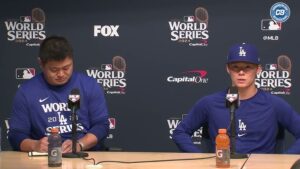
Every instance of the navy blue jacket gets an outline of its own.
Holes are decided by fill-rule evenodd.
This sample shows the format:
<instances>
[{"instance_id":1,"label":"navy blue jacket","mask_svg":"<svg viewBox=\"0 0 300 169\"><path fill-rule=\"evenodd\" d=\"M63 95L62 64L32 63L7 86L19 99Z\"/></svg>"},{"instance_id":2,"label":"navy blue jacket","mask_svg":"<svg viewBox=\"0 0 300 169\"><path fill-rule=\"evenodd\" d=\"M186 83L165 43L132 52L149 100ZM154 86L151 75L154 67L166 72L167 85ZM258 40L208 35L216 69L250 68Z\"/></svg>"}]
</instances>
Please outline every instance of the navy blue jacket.
<instances>
[{"instance_id":1,"label":"navy blue jacket","mask_svg":"<svg viewBox=\"0 0 300 169\"><path fill-rule=\"evenodd\" d=\"M295 143L284 153L300 153L300 115L292 109L288 103L279 97L258 89L256 95L251 98L245 100L241 100L239 108L235 111L236 125L236 153L275 153L276 137L280 126L282 126L295 136L296 140ZM197 102L188 114L177 127L173 133L173 139L181 151L190 152L203 152L200 148L194 145L191 139L191 135L198 129L205 124L208 124L208 131L212 142L215 146L215 138L219 128L224 128L229 129L230 134L230 115L229 110L225 105L225 101L226 91L222 91L202 98Z\"/></svg>"},{"instance_id":2,"label":"navy blue jacket","mask_svg":"<svg viewBox=\"0 0 300 169\"><path fill-rule=\"evenodd\" d=\"M20 143L27 138L38 140L47 135L51 130L51 128L55 127L59 128L59 132L63 140L67 139L71 139L72 133L71 111L68 107L68 97L72 89L78 88L80 92L80 108L76 113L78 117L77 123L78 137L79 138L83 137L86 133L91 133L95 135L99 141L105 139L108 134L109 127L108 112L102 88L97 84L96 80L84 74L74 72L67 84L60 86L51 86L46 82L42 73L38 75L21 85L16 94L13 103L13 108L11 117L9 121L10 130L9 128L8 138L14 150L20 150ZM92 150L96 150L100 148L98 143L98 145L92 148Z\"/></svg>"}]
</instances>

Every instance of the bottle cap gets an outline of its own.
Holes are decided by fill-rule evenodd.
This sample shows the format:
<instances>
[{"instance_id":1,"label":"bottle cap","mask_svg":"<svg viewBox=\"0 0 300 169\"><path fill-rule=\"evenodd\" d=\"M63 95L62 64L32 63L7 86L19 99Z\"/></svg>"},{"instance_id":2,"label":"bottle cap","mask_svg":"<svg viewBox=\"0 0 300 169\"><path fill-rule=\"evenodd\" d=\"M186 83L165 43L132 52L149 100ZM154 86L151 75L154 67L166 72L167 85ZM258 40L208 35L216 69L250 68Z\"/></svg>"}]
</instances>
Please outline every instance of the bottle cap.
<instances>
[{"instance_id":1,"label":"bottle cap","mask_svg":"<svg viewBox=\"0 0 300 169\"><path fill-rule=\"evenodd\" d=\"M227 133L227 129L222 129L224 128L220 129L219 128L218 133L222 134L226 134Z\"/></svg>"}]
</instances>

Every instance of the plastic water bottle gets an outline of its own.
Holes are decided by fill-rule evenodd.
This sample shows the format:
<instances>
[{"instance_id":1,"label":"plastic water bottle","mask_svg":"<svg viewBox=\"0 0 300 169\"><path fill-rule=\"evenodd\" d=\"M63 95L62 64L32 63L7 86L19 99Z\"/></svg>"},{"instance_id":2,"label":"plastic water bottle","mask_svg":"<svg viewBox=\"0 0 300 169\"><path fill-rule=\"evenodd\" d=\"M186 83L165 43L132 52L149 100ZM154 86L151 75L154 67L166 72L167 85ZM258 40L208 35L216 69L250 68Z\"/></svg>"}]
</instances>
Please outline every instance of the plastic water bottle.
<instances>
[{"instance_id":1,"label":"plastic water bottle","mask_svg":"<svg viewBox=\"0 0 300 169\"><path fill-rule=\"evenodd\" d=\"M62 144L61 137L58 132L58 128L53 128L51 129L51 133L48 137L48 143L49 141L48 148L48 166L51 167L58 167L62 165Z\"/></svg>"},{"instance_id":2,"label":"plastic water bottle","mask_svg":"<svg viewBox=\"0 0 300 169\"><path fill-rule=\"evenodd\" d=\"M230 166L230 139L228 135L227 134L227 130L225 129L219 129L218 132L218 134L216 138L216 167L219 168L229 168Z\"/></svg>"}]
</instances>

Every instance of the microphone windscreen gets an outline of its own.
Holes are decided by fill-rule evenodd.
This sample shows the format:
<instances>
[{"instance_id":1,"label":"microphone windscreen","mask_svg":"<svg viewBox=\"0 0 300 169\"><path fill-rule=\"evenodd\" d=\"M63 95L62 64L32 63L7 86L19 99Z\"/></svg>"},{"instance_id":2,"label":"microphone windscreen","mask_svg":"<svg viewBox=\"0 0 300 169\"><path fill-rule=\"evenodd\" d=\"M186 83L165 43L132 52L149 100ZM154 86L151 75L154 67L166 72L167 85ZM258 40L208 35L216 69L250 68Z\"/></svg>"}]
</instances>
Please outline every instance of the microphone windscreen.
<instances>
[{"instance_id":1,"label":"microphone windscreen","mask_svg":"<svg viewBox=\"0 0 300 169\"><path fill-rule=\"evenodd\" d=\"M238 91L236 87L232 86L230 88L229 86L228 93L226 95L226 107L232 107L230 106L235 105L237 108L239 105L239 100Z\"/></svg>"},{"instance_id":2,"label":"microphone windscreen","mask_svg":"<svg viewBox=\"0 0 300 169\"><path fill-rule=\"evenodd\" d=\"M80 104L80 94L79 89L75 88L76 89L72 89L68 98L68 107L71 108L75 106L78 108L79 108Z\"/></svg>"},{"instance_id":3,"label":"microphone windscreen","mask_svg":"<svg viewBox=\"0 0 300 169\"><path fill-rule=\"evenodd\" d=\"M229 89L228 93L231 94L238 94L238 92L237 87L233 86L232 85Z\"/></svg>"},{"instance_id":4,"label":"microphone windscreen","mask_svg":"<svg viewBox=\"0 0 300 169\"><path fill-rule=\"evenodd\" d=\"M76 89L72 89L70 94L73 95L80 95L80 92L78 88L74 88Z\"/></svg>"}]
</instances>

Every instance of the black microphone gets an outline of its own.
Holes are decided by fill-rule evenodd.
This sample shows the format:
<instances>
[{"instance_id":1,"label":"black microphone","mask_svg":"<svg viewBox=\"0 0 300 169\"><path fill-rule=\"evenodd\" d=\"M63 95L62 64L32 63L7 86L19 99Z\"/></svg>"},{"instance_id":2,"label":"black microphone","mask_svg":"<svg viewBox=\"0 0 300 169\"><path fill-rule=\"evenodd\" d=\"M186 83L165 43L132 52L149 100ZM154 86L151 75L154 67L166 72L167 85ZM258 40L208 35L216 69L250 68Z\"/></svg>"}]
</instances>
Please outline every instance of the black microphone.
<instances>
[{"instance_id":1,"label":"black microphone","mask_svg":"<svg viewBox=\"0 0 300 169\"><path fill-rule=\"evenodd\" d=\"M235 111L239 106L239 98L238 91L236 87L231 86L228 90L228 93L226 95L226 107L230 109L230 112L235 112ZM231 119L232 121L232 116Z\"/></svg>"},{"instance_id":2,"label":"black microphone","mask_svg":"<svg viewBox=\"0 0 300 169\"><path fill-rule=\"evenodd\" d=\"M79 109L80 107L80 94L79 89L75 88L76 89L72 89L70 95L68 97L68 108L72 110L72 113Z\"/></svg>"},{"instance_id":3,"label":"black microphone","mask_svg":"<svg viewBox=\"0 0 300 169\"><path fill-rule=\"evenodd\" d=\"M230 134L230 143L231 141L230 148L230 156L232 159L236 159L247 158L247 155L245 154L240 154L236 153L236 147L235 143L236 135L236 128L235 112L236 110L239 106L239 97L237 88L233 86L232 86L228 89L228 93L226 95L226 107L229 108L230 112L230 129L231 133Z\"/></svg>"},{"instance_id":4,"label":"black microphone","mask_svg":"<svg viewBox=\"0 0 300 169\"><path fill-rule=\"evenodd\" d=\"M80 152L76 152L77 138L77 117L76 112L80 107L80 93L79 89L75 88L76 89L72 89L70 94L68 97L68 108L71 109L71 113L72 129L72 152L70 153L64 153L62 156L66 158L79 158L86 157L89 155L86 153Z\"/></svg>"}]
</instances>

